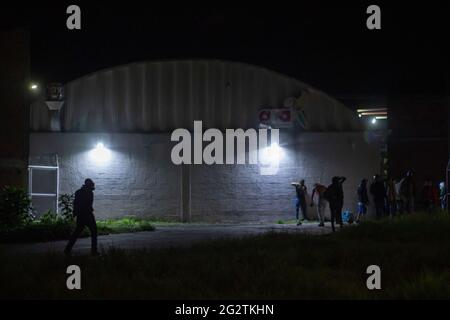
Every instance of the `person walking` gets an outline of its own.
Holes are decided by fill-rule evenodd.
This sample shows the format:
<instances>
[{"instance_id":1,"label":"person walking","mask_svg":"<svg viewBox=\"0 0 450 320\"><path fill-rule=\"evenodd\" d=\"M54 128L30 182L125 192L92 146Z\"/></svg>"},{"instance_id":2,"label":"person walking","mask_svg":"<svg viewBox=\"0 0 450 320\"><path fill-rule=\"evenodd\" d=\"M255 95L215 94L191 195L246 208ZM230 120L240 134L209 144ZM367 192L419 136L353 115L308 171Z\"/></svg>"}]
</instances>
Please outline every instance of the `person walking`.
<instances>
[{"instance_id":1,"label":"person walking","mask_svg":"<svg viewBox=\"0 0 450 320\"><path fill-rule=\"evenodd\" d=\"M91 252L94 256L98 254L97 247L97 228L95 218L93 212L93 201L94 199L93 192L95 189L95 185L93 181L89 178L85 180L84 185L80 189L75 192L75 196L73 206L73 213L77 220L75 229L70 238L64 251L65 255L70 255L73 247L78 238L85 227L89 228L91 236Z\"/></svg>"},{"instance_id":2,"label":"person walking","mask_svg":"<svg viewBox=\"0 0 450 320\"><path fill-rule=\"evenodd\" d=\"M320 223L319 222L319 227L323 227L324 225L324 215L327 202L324 196L325 193L327 189L326 186L322 185L318 183L315 183L314 186L311 197L311 207L315 206L314 205L314 196L317 195L317 212Z\"/></svg>"}]
</instances>

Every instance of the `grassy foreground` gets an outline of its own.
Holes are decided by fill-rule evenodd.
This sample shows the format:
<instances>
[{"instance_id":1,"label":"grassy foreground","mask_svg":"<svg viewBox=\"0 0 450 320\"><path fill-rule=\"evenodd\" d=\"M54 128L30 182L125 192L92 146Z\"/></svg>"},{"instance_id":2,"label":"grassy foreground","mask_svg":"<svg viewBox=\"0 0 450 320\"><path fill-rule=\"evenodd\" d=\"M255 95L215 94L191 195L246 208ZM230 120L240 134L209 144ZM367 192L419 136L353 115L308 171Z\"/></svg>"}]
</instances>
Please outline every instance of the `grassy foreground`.
<instances>
[{"instance_id":1,"label":"grassy foreground","mask_svg":"<svg viewBox=\"0 0 450 320\"><path fill-rule=\"evenodd\" d=\"M42 242L68 239L75 228L75 221L70 221L60 220L44 222L38 220L28 224L17 228L5 230L0 230L0 243L11 243ZM98 235L104 235L122 233L128 233L144 231L153 231L155 228L152 222L150 221L133 217L128 217L124 218L111 220L97 220L97 227ZM82 233L81 237L89 237L89 233L88 228L85 228Z\"/></svg>"},{"instance_id":2,"label":"grassy foreground","mask_svg":"<svg viewBox=\"0 0 450 320\"><path fill-rule=\"evenodd\" d=\"M445 215L417 215L376 222L367 222L358 226L345 228L340 232L324 236L313 236L286 234L271 234L240 240L220 240L196 245L190 248L133 251L111 250L98 257L82 256L68 259L56 254L32 257L1 257L0 272L1 298L85 298L90 299L111 298L190 299L306 299L392 299L396 298L407 299L450 298L450 217ZM82 272L82 291L70 291L66 289L66 267L71 264L80 265ZM369 291L366 287L366 267L374 264L381 266L381 290Z\"/></svg>"}]
</instances>

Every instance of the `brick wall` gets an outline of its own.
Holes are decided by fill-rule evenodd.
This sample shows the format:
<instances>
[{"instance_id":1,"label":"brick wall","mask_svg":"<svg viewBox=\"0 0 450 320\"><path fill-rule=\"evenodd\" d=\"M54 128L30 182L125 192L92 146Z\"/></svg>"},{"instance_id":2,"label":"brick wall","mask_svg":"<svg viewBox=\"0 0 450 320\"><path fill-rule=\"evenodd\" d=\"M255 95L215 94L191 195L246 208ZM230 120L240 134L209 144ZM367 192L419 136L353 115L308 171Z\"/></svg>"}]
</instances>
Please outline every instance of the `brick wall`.
<instances>
[{"instance_id":1,"label":"brick wall","mask_svg":"<svg viewBox=\"0 0 450 320\"><path fill-rule=\"evenodd\" d=\"M295 197L295 190L290 183L304 178L310 195L315 181L329 186L332 177L338 175L348 177L344 184L345 202L344 208L355 212L355 192L358 184L363 177L369 178L379 170L379 157L377 146L367 143L363 134L359 133L303 133L297 137L282 135L279 140L284 152L278 173L272 176L261 175L258 166L246 165L222 166L197 166L193 168L192 179L192 220L214 220L219 219L225 221L263 221L272 222L295 219L294 201ZM316 218L315 208L308 208L308 218Z\"/></svg>"},{"instance_id":2,"label":"brick wall","mask_svg":"<svg viewBox=\"0 0 450 320\"><path fill-rule=\"evenodd\" d=\"M295 218L293 199L296 193L290 183L304 177L310 193L314 182L329 184L332 176L342 175L348 178L344 185L345 199L345 208L354 211L355 205L355 190L362 177L370 177L379 169L379 157L376 145L367 142L363 133L303 133L297 137L282 133L280 140L284 155L280 163L279 171L276 175L266 176L260 174L260 165L196 165L191 167L191 221L251 222L260 221L272 222ZM96 182L95 201L95 211L99 218L116 217L127 214L146 216L180 218L181 186L181 168L172 164L170 158L171 145L169 134L95 134L63 133L33 133L30 139L30 162L34 164L46 164L56 152L59 156L61 172L60 184L62 193L73 192L81 186L86 177L90 177ZM111 151L110 161L102 164L95 163L89 154L98 141L102 141ZM309 218L315 218L315 209L310 209Z\"/></svg>"}]
</instances>

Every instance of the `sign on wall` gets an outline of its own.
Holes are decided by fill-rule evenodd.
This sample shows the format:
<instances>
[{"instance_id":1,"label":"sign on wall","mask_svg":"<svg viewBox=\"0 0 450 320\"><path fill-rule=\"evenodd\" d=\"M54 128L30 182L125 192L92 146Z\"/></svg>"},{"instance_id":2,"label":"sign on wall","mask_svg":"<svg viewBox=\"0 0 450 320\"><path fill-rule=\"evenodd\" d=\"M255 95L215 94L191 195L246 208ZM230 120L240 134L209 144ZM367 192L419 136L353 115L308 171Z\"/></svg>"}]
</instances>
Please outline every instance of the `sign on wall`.
<instances>
[{"instance_id":1,"label":"sign on wall","mask_svg":"<svg viewBox=\"0 0 450 320\"><path fill-rule=\"evenodd\" d=\"M307 130L308 126L308 122L305 110L303 101L301 96L297 98L295 97L290 97L286 98L284 102L283 107L279 108L263 108L259 110L259 119L260 127L267 128L291 128L297 125L303 129Z\"/></svg>"}]
</instances>

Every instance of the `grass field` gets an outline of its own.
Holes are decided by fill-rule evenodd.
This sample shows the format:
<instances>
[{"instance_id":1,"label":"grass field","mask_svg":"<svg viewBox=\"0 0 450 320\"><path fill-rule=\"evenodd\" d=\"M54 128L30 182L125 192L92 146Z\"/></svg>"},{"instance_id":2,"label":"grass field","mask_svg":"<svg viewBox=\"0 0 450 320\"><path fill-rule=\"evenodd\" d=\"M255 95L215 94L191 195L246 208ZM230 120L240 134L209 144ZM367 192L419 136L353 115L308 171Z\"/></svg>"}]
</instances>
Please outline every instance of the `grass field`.
<instances>
[{"instance_id":1,"label":"grass field","mask_svg":"<svg viewBox=\"0 0 450 320\"><path fill-rule=\"evenodd\" d=\"M62 240L67 240L75 228L75 221L58 220L49 222L43 222L38 220L28 224L17 228L0 230L0 243L16 243L39 242ZM122 233L130 233L144 231L153 231L155 228L152 221L130 217L125 217L125 218L110 220L97 220L97 227L98 235L102 235ZM86 227L80 237L88 237L90 234Z\"/></svg>"},{"instance_id":2,"label":"grass field","mask_svg":"<svg viewBox=\"0 0 450 320\"><path fill-rule=\"evenodd\" d=\"M98 257L81 256L68 259L56 254L27 257L1 257L0 272L1 298L55 298L71 299L75 298L94 299L112 298L187 299L406 299L450 299L450 217L443 214L429 215L417 214L390 220L363 223L358 226L344 228L341 232L322 236L311 236L291 234L271 234L239 240L219 240L195 245L190 248L127 251L111 250ZM69 264L80 265L82 272L82 291L70 291L66 289L66 269ZM366 287L366 268L373 264L381 266L381 290L370 291Z\"/></svg>"}]
</instances>

